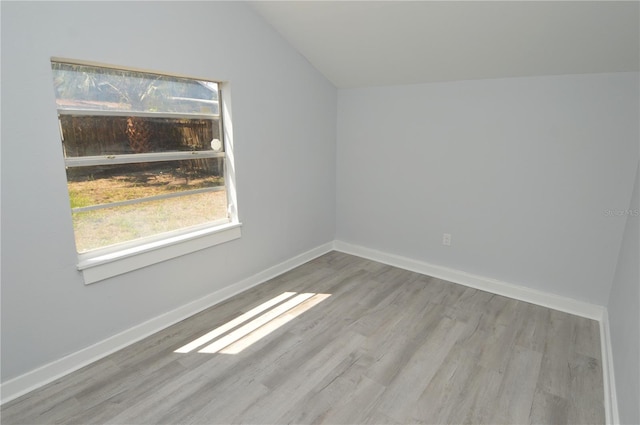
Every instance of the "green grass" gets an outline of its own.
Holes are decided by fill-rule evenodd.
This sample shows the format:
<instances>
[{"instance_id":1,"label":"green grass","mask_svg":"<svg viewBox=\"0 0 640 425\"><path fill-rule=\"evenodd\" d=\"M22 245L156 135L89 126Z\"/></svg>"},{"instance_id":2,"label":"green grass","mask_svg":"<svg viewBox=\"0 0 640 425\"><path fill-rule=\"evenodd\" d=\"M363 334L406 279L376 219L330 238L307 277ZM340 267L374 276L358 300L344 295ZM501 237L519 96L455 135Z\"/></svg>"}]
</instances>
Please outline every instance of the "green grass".
<instances>
[{"instance_id":1,"label":"green grass","mask_svg":"<svg viewBox=\"0 0 640 425\"><path fill-rule=\"evenodd\" d=\"M73 221L78 252L84 252L98 248L204 223L226 217L227 211L226 190L145 202L136 204L73 213ZM224 183L222 177L212 176L191 179L187 182L184 178L176 177L166 174L149 177L141 174L136 176L114 176L110 178L88 179L68 182L68 186L71 208L78 208L189 190L210 187L222 186Z\"/></svg>"},{"instance_id":2,"label":"green grass","mask_svg":"<svg viewBox=\"0 0 640 425\"><path fill-rule=\"evenodd\" d=\"M68 182L68 187L72 209L93 205L98 205L177 192L225 185L223 178L216 176L211 176L189 179L188 184L186 179L168 174L150 176L115 176L108 178L88 179Z\"/></svg>"},{"instance_id":3,"label":"green grass","mask_svg":"<svg viewBox=\"0 0 640 425\"><path fill-rule=\"evenodd\" d=\"M82 193L78 190L76 190L69 188L69 192L70 202L71 208L79 208L89 206L94 204L94 200Z\"/></svg>"},{"instance_id":4,"label":"green grass","mask_svg":"<svg viewBox=\"0 0 640 425\"><path fill-rule=\"evenodd\" d=\"M205 223L227 217L227 203L225 191L221 191L160 200L125 206L74 213L73 220L77 248L78 252L84 252L98 248Z\"/></svg>"}]
</instances>

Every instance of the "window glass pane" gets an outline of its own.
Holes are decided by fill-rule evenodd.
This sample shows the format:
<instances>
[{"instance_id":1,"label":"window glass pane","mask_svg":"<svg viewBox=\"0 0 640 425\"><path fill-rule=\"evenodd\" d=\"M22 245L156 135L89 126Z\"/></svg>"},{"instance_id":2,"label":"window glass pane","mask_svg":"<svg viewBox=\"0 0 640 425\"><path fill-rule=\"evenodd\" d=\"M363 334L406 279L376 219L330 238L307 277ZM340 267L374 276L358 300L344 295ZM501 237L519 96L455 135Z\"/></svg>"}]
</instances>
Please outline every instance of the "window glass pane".
<instances>
[{"instance_id":1,"label":"window glass pane","mask_svg":"<svg viewBox=\"0 0 640 425\"><path fill-rule=\"evenodd\" d=\"M165 152L196 151L211 151L220 152L224 151L221 135L219 117L208 119L165 118L153 117L99 116L84 116L83 115L60 115L60 119L65 157L73 157Z\"/></svg>"},{"instance_id":2,"label":"window glass pane","mask_svg":"<svg viewBox=\"0 0 640 425\"><path fill-rule=\"evenodd\" d=\"M205 223L216 220L227 218L227 196L226 191L218 191L160 200L131 205L109 208L77 213L73 213L73 219L77 249L81 253L94 249L174 230Z\"/></svg>"},{"instance_id":3,"label":"window glass pane","mask_svg":"<svg viewBox=\"0 0 640 425\"><path fill-rule=\"evenodd\" d=\"M192 190L224 186L224 158L209 158L203 159L158 162L67 168L67 177L69 194L72 208L79 208L168 194Z\"/></svg>"},{"instance_id":4,"label":"window glass pane","mask_svg":"<svg viewBox=\"0 0 640 425\"><path fill-rule=\"evenodd\" d=\"M208 223L214 226L228 220L228 202L224 168L226 159L223 135L219 87L216 82L105 67L52 61L52 71L72 215L78 251L83 252Z\"/></svg>"},{"instance_id":5,"label":"window glass pane","mask_svg":"<svg viewBox=\"0 0 640 425\"><path fill-rule=\"evenodd\" d=\"M128 112L158 112L191 113L218 115L219 111L217 83L142 72L56 62L52 62L55 89L58 109L73 109Z\"/></svg>"}]
</instances>

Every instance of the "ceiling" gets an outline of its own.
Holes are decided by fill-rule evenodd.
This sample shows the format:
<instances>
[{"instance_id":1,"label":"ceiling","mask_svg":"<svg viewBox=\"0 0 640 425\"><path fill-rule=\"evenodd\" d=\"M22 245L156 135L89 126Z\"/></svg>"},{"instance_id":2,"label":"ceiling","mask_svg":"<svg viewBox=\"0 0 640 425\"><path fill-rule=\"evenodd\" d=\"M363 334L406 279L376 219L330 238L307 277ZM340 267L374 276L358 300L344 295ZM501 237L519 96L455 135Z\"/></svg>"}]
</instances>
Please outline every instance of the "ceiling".
<instances>
[{"instance_id":1,"label":"ceiling","mask_svg":"<svg viewBox=\"0 0 640 425\"><path fill-rule=\"evenodd\" d=\"M347 88L475 79L628 71L638 71L640 60L640 3L609 1L506 1L502 2L474 1L256 1L249 4L338 88Z\"/></svg>"}]
</instances>

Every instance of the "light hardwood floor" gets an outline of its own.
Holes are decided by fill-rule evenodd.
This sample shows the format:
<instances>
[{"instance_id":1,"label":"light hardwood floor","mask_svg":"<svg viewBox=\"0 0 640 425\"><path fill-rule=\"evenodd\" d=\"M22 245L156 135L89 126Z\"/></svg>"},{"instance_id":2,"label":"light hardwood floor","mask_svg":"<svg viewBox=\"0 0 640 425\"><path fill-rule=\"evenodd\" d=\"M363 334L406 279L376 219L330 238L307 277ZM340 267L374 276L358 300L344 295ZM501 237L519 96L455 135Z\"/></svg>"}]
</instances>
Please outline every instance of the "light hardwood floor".
<instances>
[{"instance_id":1,"label":"light hardwood floor","mask_svg":"<svg viewBox=\"0 0 640 425\"><path fill-rule=\"evenodd\" d=\"M223 423L246 424L322 423L333 424L465 424L604 424L603 390L598 323L589 320L336 252L332 252L224 302L1 407L2 424L116 424L216 424ZM331 294L324 299L316 295L218 353L202 353L198 351L242 327L241 323L209 342L183 354L175 351L285 292ZM258 340L234 355L227 353L260 336Z\"/></svg>"}]
</instances>

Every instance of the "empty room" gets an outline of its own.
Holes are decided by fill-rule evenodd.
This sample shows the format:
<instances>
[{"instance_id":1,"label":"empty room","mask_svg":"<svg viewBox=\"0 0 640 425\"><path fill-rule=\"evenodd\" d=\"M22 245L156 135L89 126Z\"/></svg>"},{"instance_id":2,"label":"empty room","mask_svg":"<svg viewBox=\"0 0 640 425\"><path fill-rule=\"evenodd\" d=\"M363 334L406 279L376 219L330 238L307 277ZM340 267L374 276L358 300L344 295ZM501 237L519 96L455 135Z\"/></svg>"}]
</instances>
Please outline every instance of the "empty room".
<instances>
[{"instance_id":1,"label":"empty room","mask_svg":"<svg viewBox=\"0 0 640 425\"><path fill-rule=\"evenodd\" d=\"M16 424L640 424L640 176L640 3L635 1L470 1L122 1L1 1L1 423Z\"/></svg>"}]
</instances>

